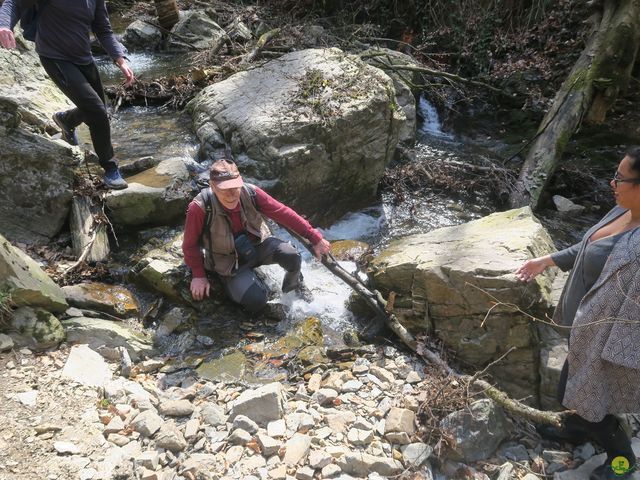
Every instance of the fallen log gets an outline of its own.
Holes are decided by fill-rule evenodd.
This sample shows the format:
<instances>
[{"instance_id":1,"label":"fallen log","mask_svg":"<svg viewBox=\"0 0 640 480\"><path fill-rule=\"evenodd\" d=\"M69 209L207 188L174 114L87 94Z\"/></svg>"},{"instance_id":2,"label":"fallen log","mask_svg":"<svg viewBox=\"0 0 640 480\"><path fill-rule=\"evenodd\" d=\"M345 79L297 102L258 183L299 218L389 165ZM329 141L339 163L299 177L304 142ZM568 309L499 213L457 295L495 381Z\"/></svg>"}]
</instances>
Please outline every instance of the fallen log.
<instances>
[{"instance_id":1,"label":"fallen log","mask_svg":"<svg viewBox=\"0 0 640 480\"><path fill-rule=\"evenodd\" d=\"M101 213L101 208L94 205L91 198L87 196L74 196L72 204L71 229L72 242L74 253L77 257L83 261L96 262L106 260L110 252L106 224L98 222L98 217Z\"/></svg>"},{"instance_id":2,"label":"fallen log","mask_svg":"<svg viewBox=\"0 0 640 480\"><path fill-rule=\"evenodd\" d=\"M592 17L593 26L588 43L568 76L556 94L552 106L543 119L522 167L517 181L510 196L510 204L513 209L528 205L534 210L538 208L541 195L548 184L572 135L578 130L584 118L593 121L602 121L618 92L626 88L640 43L640 3L635 0L605 0L602 11Z\"/></svg>"}]
</instances>

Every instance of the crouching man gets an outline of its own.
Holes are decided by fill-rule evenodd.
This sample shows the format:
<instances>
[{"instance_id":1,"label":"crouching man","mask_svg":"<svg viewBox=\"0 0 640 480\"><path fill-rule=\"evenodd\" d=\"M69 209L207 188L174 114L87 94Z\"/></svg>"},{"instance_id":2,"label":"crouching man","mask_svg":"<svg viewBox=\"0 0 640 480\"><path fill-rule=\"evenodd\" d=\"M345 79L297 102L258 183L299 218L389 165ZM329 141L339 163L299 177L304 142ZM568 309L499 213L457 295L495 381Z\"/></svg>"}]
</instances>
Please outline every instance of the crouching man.
<instances>
[{"instance_id":1,"label":"crouching man","mask_svg":"<svg viewBox=\"0 0 640 480\"><path fill-rule=\"evenodd\" d=\"M207 271L218 274L230 298L252 313L259 311L267 303L268 293L262 282L255 276L254 269L261 265L277 263L286 271L282 286L282 292L296 291L305 300L310 301L310 293L303 283L300 254L291 244L272 236L263 215L292 230L310 242L317 258L329 252L331 244L303 218L290 208L279 202L258 187L244 183L235 163L227 160L218 160L210 168L210 187L201 192L188 206L182 247L185 261L192 273L191 294L196 301L209 296L210 288Z\"/></svg>"}]
</instances>

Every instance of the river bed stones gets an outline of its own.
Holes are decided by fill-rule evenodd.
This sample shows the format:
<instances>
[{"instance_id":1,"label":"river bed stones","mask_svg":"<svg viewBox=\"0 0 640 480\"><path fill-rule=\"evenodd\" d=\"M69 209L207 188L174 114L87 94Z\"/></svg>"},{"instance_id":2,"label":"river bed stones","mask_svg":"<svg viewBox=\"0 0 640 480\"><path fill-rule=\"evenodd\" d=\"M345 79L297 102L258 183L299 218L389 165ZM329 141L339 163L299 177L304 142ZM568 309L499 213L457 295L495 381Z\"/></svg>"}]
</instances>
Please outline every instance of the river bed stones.
<instances>
[{"instance_id":1,"label":"river bed stones","mask_svg":"<svg viewBox=\"0 0 640 480\"><path fill-rule=\"evenodd\" d=\"M79 308L91 309L110 314L119 317L136 317L139 313L139 308L137 300L129 290L119 285L113 285L96 282L88 282L62 287L67 301L71 306Z\"/></svg>"}]
</instances>

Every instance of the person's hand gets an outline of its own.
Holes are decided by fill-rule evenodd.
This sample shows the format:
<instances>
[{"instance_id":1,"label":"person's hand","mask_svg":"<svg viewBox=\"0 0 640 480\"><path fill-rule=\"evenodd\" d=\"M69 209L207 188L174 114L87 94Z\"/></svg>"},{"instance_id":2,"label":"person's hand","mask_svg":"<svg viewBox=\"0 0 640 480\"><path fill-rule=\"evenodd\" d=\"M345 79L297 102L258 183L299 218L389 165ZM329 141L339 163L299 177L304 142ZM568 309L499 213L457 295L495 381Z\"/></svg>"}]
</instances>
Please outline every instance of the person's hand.
<instances>
[{"instance_id":1,"label":"person's hand","mask_svg":"<svg viewBox=\"0 0 640 480\"><path fill-rule=\"evenodd\" d=\"M545 256L536 258L528 260L515 272L516 277L522 281L528 282L534 279L538 275L542 273L548 267L554 265L553 261L549 255Z\"/></svg>"},{"instance_id":2,"label":"person's hand","mask_svg":"<svg viewBox=\"0 0 640 480\"><path fill-rule=\"evenodd\" d=\"M315 257L319 260L321 260L323 254L324 255L325 255L330 252L331 246L330 242L323 238L319 242L314 245L313 244L313 249Z\"/></svg>"},{"instance_id":3,"label":"person's hand","mask_svg":"<svg viewBox=\"0 0 640 480\"><path fill-rule=\"evenodd\" d=\"M6 28L0 28L0 46L7 49L12 49L16 47L15 37L13 33L10 29Z\"/></svg>"},{"instance_id":4,"label":"person's hand","mask_svg":"<svg viewBox=\"0 0 640 480\"><path fill-rule=\"evenodd\" d=\"M123 57L119 57L115 62L121 71L125 78L124 85L127 87L132 85L136 81L134 74L132 70L127 63L126 59Z\"/></svg>"},{"instance_id":5,"label":"person's hand","mask_svg":"<svg viewBox=\"0 0 640 480\"><path fill-rule=\"evenodd\" d=\"M199 278L192 278L190 286L191 293L194 300L200 301L209 296L210 292L210 283L206 277Z\"/></svg>"}]
</instances>

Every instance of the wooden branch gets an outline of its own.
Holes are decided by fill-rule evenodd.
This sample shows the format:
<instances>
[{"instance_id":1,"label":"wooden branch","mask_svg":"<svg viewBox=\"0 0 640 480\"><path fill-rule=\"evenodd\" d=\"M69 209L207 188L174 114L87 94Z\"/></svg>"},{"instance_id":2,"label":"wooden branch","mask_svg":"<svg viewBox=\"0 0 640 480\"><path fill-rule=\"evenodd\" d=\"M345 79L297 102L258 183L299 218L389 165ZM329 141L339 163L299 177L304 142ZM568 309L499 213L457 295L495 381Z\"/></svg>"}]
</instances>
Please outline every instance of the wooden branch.
<instances>
[{"instance_id":1,"label":"wooden branch","mask_svg":"<svg viewBox=\"0 0 640 480\"><path fill-rule=\"evenodd\" d=\"M504 94L503 91L486 83L479 81L465 78L445 71L435 70L417 66L387 63L378 60L378 67L382 69L389 69L396 72L399 70L411 71L444 78L460 83L461 83L484 87L497 93ZM386 53L381 52L377 53L365 54L361 55L361 59L374 58L387 55Z\"/></svg>"},{"instance_id":2,"label":"wooden branch","mask_svg":"<svg viewBox=\"0 0 640 480\"><path fill-rule=\"evenodd\" d=\"M255 60L260 53L270 41L279 36L281 32L281 28L277 28L269 31L261 35L252 51L241 61L241 64L245 64L250 63Z\"/></svg>"}]
</instances>

